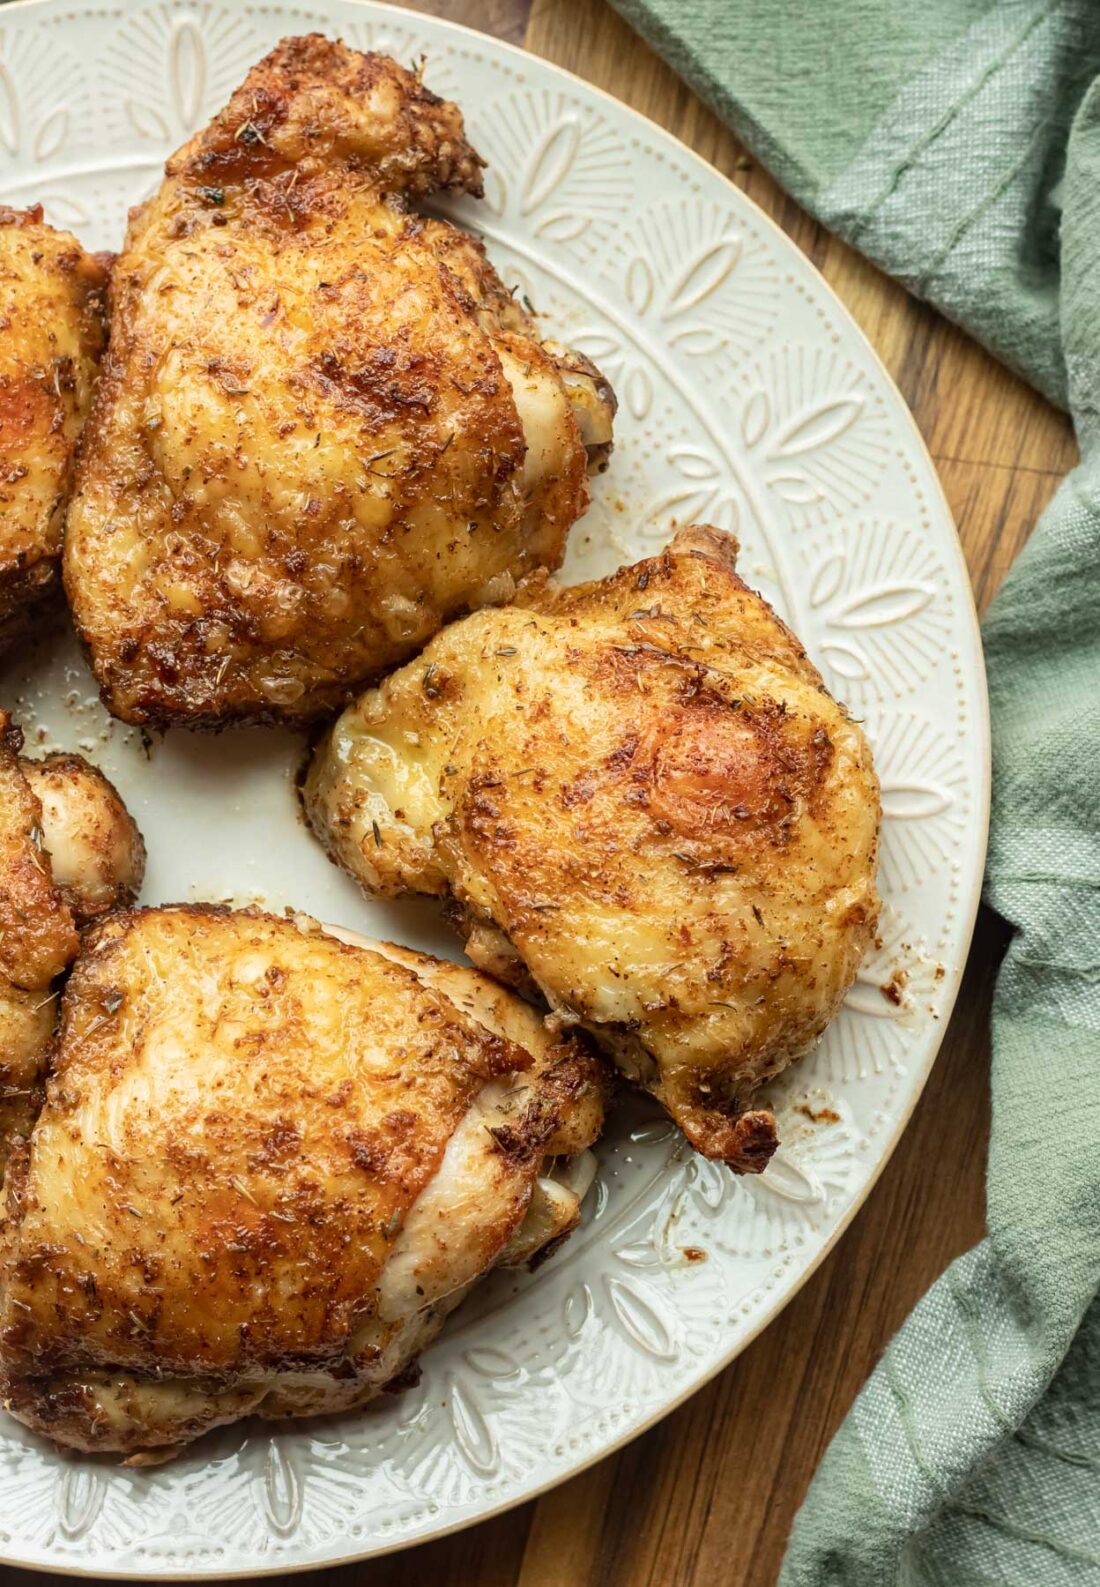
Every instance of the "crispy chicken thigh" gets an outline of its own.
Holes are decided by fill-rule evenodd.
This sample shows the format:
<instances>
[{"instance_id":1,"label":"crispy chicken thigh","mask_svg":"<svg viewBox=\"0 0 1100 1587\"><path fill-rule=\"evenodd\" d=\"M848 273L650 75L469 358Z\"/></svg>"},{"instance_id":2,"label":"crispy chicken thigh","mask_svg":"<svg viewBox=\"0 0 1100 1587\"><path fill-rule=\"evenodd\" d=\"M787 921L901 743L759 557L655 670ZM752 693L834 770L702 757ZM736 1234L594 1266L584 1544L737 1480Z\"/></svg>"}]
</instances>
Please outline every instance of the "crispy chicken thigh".
<instances>
[{"instance_id":1,"label":"crispy chicken thigh","mask_svg":"<svg viewBox=\"0 0 1100 1587\"><path fill-rule=\"evenodd\" d=\"M132 901L141 885L145 852L139 832L109 780L77 755L51 755L40 761L19 758L22 735L0 711L0 1173L13 1138L29 1129L37 1105L41 1072L56 1017L55 979L68 967L79 947L78 929L112 909Z\"/></svg>"},{"instance_id":2,"label":"crispy chicken thigh","mask_svg":"<svg viewBox=\"0 0 1100 1587\"><path fill-rule=\"evenodd\" d=\"M31 631L38 616L60 593L59 574L64 513L72 480L74 452L90 405L93 385L105 338L106 270L100 261L84 252L75 237L44 224L39 206L22 212L0 206L0 650L9 649Z\"/></svg>"},{"instance_id":3,"label":"crispy chicken thigh","mask_svg":"<svg viewBox=\"0 0 1100 1587\"><path fill-rule=\"evenodd\" d=\"M18 1145L6 1176L7 1222L0 1226L0 1386L7 1409L29 1426L72 1448L123 1453L137 1464L165 1458L207 1429L252 1413L274 1418L357 1408L404 1374L472 1284L493 1266L527 1261L571 1230L593 1170L589 1147L601 1128L607 1071L582 1039L551 1034L533 1010L477 973L406 951L337 938L307 920L182 905L117 914L90 933L68 981L44 1105L29 1140Z\"/></svg>"},{"instance_id":4,"label":"crispy chicken thigh","mask_svg":"<svg viewBox=\"0 0 1100 1587\"><path fill-rule=\"evenodd\" d=\"M107 706L128 722L217 726L233 720L310 719L345 702L353 688L413 653L449 616L509 597L522 573L560 564L569 527L588 505L587 470L607 458L615 400L594 368L538 334L471 236L412 207L439 190L481 194L481 160L466 141L460 113L394 62L312 36L286 40L256 66L223 112L169 161L159 194L134 213L112 280L111 345L67 525L64 581Z\"/></svg>"},{"instance_id":5,"label":"crispy chicken thigh","mask_svg":"<svg viewBox=\"0 0 1100 1587\"><path fill-rule=\"evenodd\" d=\"M504 979L538 988L564 1024L580 1023L596 1035L627 1074L659 1098L696 1148L740 1171L760 1171L776 1146L774 1117L751 1101L760 1083L806 1052L836 1012L875 930L879 791L864 733L830 697L796 638L734 571L736 542L712 529L682 530L664 553L595 583L564 589L543 578L524 586L514 605L474 615L443 630L417 658L347 709L316 753L304 790L309 819L332 855L376 894L433 893L449 899L474 961Z\"/></svg>"}]
</instances>

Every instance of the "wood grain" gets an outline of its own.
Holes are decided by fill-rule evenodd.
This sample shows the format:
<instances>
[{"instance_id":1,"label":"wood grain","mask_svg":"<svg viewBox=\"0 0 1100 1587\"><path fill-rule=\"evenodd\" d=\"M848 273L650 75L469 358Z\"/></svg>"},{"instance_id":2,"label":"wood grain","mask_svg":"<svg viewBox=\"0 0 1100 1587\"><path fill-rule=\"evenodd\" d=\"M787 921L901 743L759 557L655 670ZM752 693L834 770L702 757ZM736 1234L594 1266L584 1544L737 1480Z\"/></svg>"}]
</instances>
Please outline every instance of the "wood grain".
<instances>
[{"instance_id":1,"label":"wood grain","mask_svg":"<svg viewBox=\"0 0 1100 1587\"><path fill-rule=\"evenodd\" d=\"M792 1517L826 1445L889 1338L934 1278L983 1234L983 1177L988 1131L988 1035L991 988L1005 939L999 922L983 914L954 1017L924 1096L879 1185L836 1249L777 1321L728 1370L645 1436L540 1500L461 1534L373 1563L315 1574L330 1587L682 1587L773 1587ZM417 0L417 7L508 37L614 93L691 145L761 205L812 259L869 336L917 417L955 514L979 604L985 606L1076 453L1069 423L937 314L919 304L798 209L728 132L601 0ZM32 1587L33 1573L8 1571L2 1587Z\"/></svg>"},{"instance_id":2,"label":"wood grain","mask_svg":"<svg viewBox=\"0 0 1100 1587\"><path fill-rule=\"evenodd\" d=\"M395 0L407 9L433 14L454 22L486 32L515 44L523 44L531 9L530 0Z\"/></svg>"}]
</instances>

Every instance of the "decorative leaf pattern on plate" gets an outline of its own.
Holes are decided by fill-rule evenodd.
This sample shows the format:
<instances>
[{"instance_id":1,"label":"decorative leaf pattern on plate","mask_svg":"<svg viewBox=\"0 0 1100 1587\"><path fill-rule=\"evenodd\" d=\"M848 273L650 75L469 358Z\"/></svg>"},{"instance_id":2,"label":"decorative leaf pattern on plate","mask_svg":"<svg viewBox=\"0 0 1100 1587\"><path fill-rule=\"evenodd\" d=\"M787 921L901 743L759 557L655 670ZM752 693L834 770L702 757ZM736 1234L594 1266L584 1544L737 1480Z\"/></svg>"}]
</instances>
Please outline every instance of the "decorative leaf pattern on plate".
<instances>
[{"instance_id":1,"label":"decorative leaf pattern on plate","mask_svg":"<svg viewBox=\"0 0 1100 1587\"><path fill-rule=\"evenodd\" d=\"M722 365L741 361L756 350L775 322L777 269L774 257L756 229L736 220L727 208L690 199L645 210L615 239L604 272L641 321L653 324L672 349L692 360L716 360Z\"/></svg>"},{"instance_id":2,"label":"decorative leaf pattern on plate","mask_svg":"<svg viewBox=\"0 0 1100 1587\"><path fill-rule=\"evenodd\" d=\"M263 1493L266 1518L273 1531L284 1537L294 1533L301 1521L304 1491L296 1447L280 1433L271 1437L266 1461Z\"/></svg>"},{"instance_id":3,"label":"decorative leaf pattern on plate","mask_svg":"<svg viewBox=\"0 0 1100 1587\"><path fill-rule=\"evenodd\" d=\"M925 882L936 869L950 863L966 820L963 804L964 770L960 751L928 718L914 713L899 713L882 722L870 717L867 722L882 790L883 824L879 866L880 890L886 895L904 892Z\"/></svg>"},{"instance_id":4,"label":"decorative leaf pattern on plate","mask_svg":"<svg viewBox=\"0 0 1100 1587\"><path fill-rule=\"evenodd\" d=\"M555 92L535 90L505 96L470 117L471 133L495 175L487 196L497 216L512 219L521 230L545 245L559 246L567 252L587 259L625 211L630 200L625 149L603 117Z\"/></svg>"},{"instance_id":5,"label":"decorative leaf pattern on plate","mask_svg":"<svg viewBox=\"0 0 1100 1587\"><path fill-rule=\"evenodd\" d=\"M10 156L18 155L22 130L21 125L19 101L16 92L15 83L10 70L4 62L0 61L0 148Z\"/></svg>"},{"instance_id":6,"label":"decorative leaf pattern on plate","mask_svg":"<svg viewBox=\"0 0 1100 1587\"><path fill-rule=\"evenodd\" d=\"M688 1252L698 1249L706 1257L712 1248L739 1259L770 1257L778 1250L802 1245L826 1215L835 1197L850 1183L854 1172L852 1132L842 1113L844 1106L832 1093L805 1091L805 1069L796 1069L783 1081L774 1082L766 1090L777 1112L781 1145L766 1172L759 1176L734 1176L723 1165L707 1161L680 1142L674 1154L675 1168L664 1176L663 1188L651 1212L633 1222L624 1241L613 1248L617 1262L640 1277L692 1265ZM818 1121L811 1124L804 1110L811 1104Z\"/></svg>"},{"instance_id":7,"label":"decorative leaf pattern on plate","mask_svg":"<svg viewBox=\"0 0 1100 1587\"><path fill-rule=\"evenodd\" d=\"M666 455L667 468L676 482L671 487L657 495L639 527L639 533L647 539L657 539L663 543L678 526L694 523L708 523L737 535L744 517L743 501L738 486L721 460L698 444L680 444L668 448Z\"/></svg>"},{"instance_id":8,"label":"decorative leaf pattern on plate","mask_svg":"<svg viewBox=\"0 0 1100 1587\"><path fill-rule=\"evenodd\" d=\"M79 143L91 139L91 97L84 70L69 49L35 30L0 26L0 162L9 167L2 184L14 202L24 205L39 200L34 183L43 181L42 168L52 161L70 159ZM26 168L17 174L18 163Z\"/></svg>"},{"instance_id":9,"label":"decorative leaf pattern on plate","mask_svg":"<svg viewBox=\"0 0 1100 1587\"><path fill-rule=\"evenodd\" d=\"M499 1452L495 1436L489 1429L474 1392L464 1387L462 1380L453 1375L448 1378L446 1390L455 1440L466 1459L477 1473L484 1476L494 1475L499 1465Z\"/></svg>"},{"instance_id":10,"label":"decorative leaf pattern on plate","mask_svg":"<svg viewBox=\"0 0 1100 1587\"><path fill-rule=\"evenodd\" d=\"M276 41L254 24L248 8L194 7L164 4L135 12L120 24L101 66L103 124L107 140L117 148L130 149L158 171L167 155L223 105L258 57Z\"/></svg>"},{"instance_id":11,"label":"decorative leaf pattern on plate","mask_svg":"<svg viewBox=\"0 0 1100 1587\"><path fill-rule=\"evenodd\" d=\"M886 902L881 911L877 941L868 954L836 1020L832 1023L813 1055L813 1073L825 1083L838 1090L864 1085L879 1077L904 1075L925 1014L933 1006L939 981L938 962L931 958L924 938L894 902Z\"/></svg>"},{"instance_id":12,"label":"decorative leaf pattern on plate","mask_svg":"<svg viewBox=\"0 0 1100 1587\"><path fill-rule=\"evenodd\" d=\"M318 1543L341 1536L356 1504L355 1471L347 1464L351 1447L369 1448L373 1417L367 1412L343 1439L328 1436L333 1424L325 1419L287 1424L245 1424L214 1435L200 1457L186 1455L172 1465L179 1471L184 1499L181 1516L198 1535L213 1539L235 1538L256 1553L275 1553L307 1542ZM265 1428L262 1450L256 1447L255 1426ZM299 1429L315 1430L315 1436L300 1437Z\"/></svg>"},{"instance_id":13,"label":"decorative leaf pattern on plate","mask_svg":"<svg viewBox=\"0 0 1100 1587\"><path fill-rule=\"evenodd\" d=\"M89 1545L122 1551L141 1536L141 1506L132 1483L114 1481L112 1471L90 1457L44 1458L45 1444L18 1425L4 1420L0 1429L0 1547L7 1553L17 1540L74 1562L83 1557Z\"/></svg>"},{"instance_id":14,"label":"decorative leaf pattern on plate","mask_svg":"<svg viewBox=\"0 0 1100 1587\"><path fill-rule=\"evenodd\" d=\"M400 1446L387 1441L392 1473L408 1491L441 1503L458 1502L487 1484L492 1489L529 1471L548 1441L558 1438L567 1423L569 1401L566 1387L554 1373L540 1366L522 1388L515 1375L490 1377L461 1364L444 1371L429 1357L426 1362L420 1413L406 1429Z\"/></svg>"},{"instance_id":15,"label":"decorative leaf pattern on plate","mask_svg":"<svg viewBox=\"0 0 1100 1587\"><path fill-rule=\"evenodd\" d=\"M678 1353L675 1322L653 1290L639 1280L628 1280L609 1275L604 1278L604 1288L616 1321L624 1334L633 1345L657 1361L674 1361Z\"/></svg>"},{"instance_id":16,"label":"decorative leaf pattern on plate","mask_svg":"<svg viewBox=\"0 0 1100 1587\"><path fill-rule=\"evenodd\" d=\"M786 344L737 382L740 440L753 462L760 483L792 523L823 522L870 499L886 467L887 426L881 396L864 370L840 353L826 347Z\"/></svg>"},{"instance_id":17,"label":"decorative leaf pattern on plate","mask_svg":"<svg viewBox=\"0 0 1100 1587\"><path fill-rule=\"evenodd\" d=\"M868 1066L869 1072L880 1073L889 1067L902 1072L923 1022L934 1009L938 991L947 969L924 937L898 907L891 903L883 906L877 942L862 965L855 984L847 996L842 1024L850 1031L850 1047Z\"/></svg>"},{"instance_id":18,"label":"decorative leaf pattern on plate","mask_svg":"<svg viewBox=\"0 0 1100 1587\"><path fill-rule=\"evenodd\" d=\"M853 1184L858 1166L849 1111L840 1099L819 1087L806 1091L804 1074L796 1072L790 1083L800 1088L783 1098L781 1088L773 1088L781 1144L764 1174L734 1181L729 1218L723 1225L716 1244L734 1256L770 1257L802 1248L836 1211Z\"/></svg>"},{"instance_id":19,"label":"decorative leaf pattern on plate","mask_svg":"<svg viewBox=\"0 0 1100 1587\"><path fill-rule=\"evenodd\" d=\"M57 1505L58 1524L67 1542L76 1542L88 1532L97 1519L106 1499L107 1485L105 1474L89 1462L72 1463L63 1470L58 1484Z\"/></svg>"},{"instance_id":20,"label":"decorative leaf pattern on plate","mask_svg":"<svg viewBox=\"0 0 1100 1587\"><path fill-rule=\"evenodd\" d=\"M941 658L952 620L944 596L943 565L917 532L887 520L869 520L850 524L844 521L817 542L808 562L809 605L819 625L815 656L834 694L850 703L910 693L930 674Z\"/></svg>"},{"instance_id":21,"label":"decorative leaf pattern on plate","mask_svg":"<svg viewBox=\"0 0 1100 1587\"><path fill-rule=\"evenodd\" d=\"M37 196L37 201L43 205L45 219L52 224L63 228L81 230L86 228L92 217L91 207L70 194L57 192L50 188L45 188Z\"/></svg>"}]
</instances>

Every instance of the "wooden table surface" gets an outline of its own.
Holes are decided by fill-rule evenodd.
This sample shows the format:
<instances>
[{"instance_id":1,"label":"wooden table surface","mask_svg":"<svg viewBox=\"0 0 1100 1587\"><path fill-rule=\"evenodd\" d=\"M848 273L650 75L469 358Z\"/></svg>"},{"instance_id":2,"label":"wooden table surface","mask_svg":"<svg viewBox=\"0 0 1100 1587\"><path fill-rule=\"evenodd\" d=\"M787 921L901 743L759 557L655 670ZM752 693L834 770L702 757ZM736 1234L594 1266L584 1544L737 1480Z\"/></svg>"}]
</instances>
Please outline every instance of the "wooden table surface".
<instances>
[{"instance_id":1,"label":"wooden table surface","mask_svg":"<svg viewBox=\"0 0 1100 1587\"><path fill-rule=\"evenodd\" d=\"M320 1587L659 1587L773 1587L791 1520L830 1437L892 1334L935 1277L984 1233L983 1176L988 1128L988 1034L991 987L1004 940L998 921L982 914L956 1010L937 1063L909 1127L871 1197L837 1247L785 1311L733 1365L658 1426L610 1458L538 1500L460 1534L382 1560L311 1575ZM799 210L695 97L601 0L417 0L413 6L497 34L587 78L666 127L727 175L784 228L817 266L866 332L912 409L935 461L958 525L978 603L984 607L1076 453L1069 423L934 312L916 302ZM2 1571L3 1587L46 1587L32 1572Z\"/></svg>"}]
</instances>

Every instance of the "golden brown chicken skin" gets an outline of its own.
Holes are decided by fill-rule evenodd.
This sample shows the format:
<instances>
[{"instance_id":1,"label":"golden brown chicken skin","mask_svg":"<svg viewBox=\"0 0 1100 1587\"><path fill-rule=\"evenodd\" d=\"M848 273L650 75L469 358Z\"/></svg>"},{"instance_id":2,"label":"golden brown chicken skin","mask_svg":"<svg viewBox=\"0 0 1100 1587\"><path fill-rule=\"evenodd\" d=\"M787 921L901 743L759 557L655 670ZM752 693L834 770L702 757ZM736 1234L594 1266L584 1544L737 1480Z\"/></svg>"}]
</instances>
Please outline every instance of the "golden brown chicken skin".
<instances>
[{"instance_id":1,"label":"golden brown chicken skin","mask_svg":"<svg viewBox=\"0 0 1100 1587\"><path fill-rule=\"evenodd\" d=\"M523 1262L570 1231L593 1169L586 1149L601 1128L606 1081L603 1061L580 1040L551 1035L534 1012L477 973L398 949L337 939L309 921L198 907L165 907L116 915L89 934L68 982L43 1108L29 1140L18 1145L6 1178L7 1220L0 1228L0 1391L11 1414L70 1448L121 1453L140 1463L165 1458L209 1428L249 1414L282 1417L357 1408L404 1372L478 1276L497 1264Z\"/></svg>"},{"instance_id":2,"label":"golden brown chicken skin","mask_svg":"<svg viewBox=\"0 0 1100 1587\"><path fill-rule=\"evenodd\" d=\"M20 769L39 810L39 830L54 885L80 928L132 902L141 888L146 858L142 836L110 779L79 755L58 751L39 758L20 758Z\"/></svg>"},{"instance_id":3,"label":"golden brown chicken skin","mask_svg":"<svg viewBox=\"0 0 1100 1587\"><path fill-rule=\"evenodd\" d=\"M864 733L831 698L795 636L735 573L736 542L715 530L681 531L664 553L598 582L564 589L545 579L526 584L514 605L474 615L447 628L412 662L347 709L316 753L304 787L308 818L332 855L374 893L426 892L448 898L473 961L510 982L534 984L565 1024L578 1022L594 1033L628 1074L659 1098L696 1148L742 1172L763 1169L776 1145L774 1117L752 1099L760 1084L807 1051L835 1013L875 930L879 790Z\"/></svg>"},{"instance_id":4,"label":"golden brown chicken skin","mask_svg":"<svg viewBox=\"0 0 1100 1587\"><path fill-rule=\"evenodd\" d=\"M74 237L44 224L40 207L19 211L0 206L0 652L29 637L41 615L59 596L62 533L77 443L91 403L92 390L104 342L107 273L102 262L85 252Z\"/></svg>"},{"instance_id":5,"label":"golden brown chicken skin","mask_svg":"<svg viewBox=\"0 0 1100 1587\"><path fill-rule=\"evenodd\" d=\"M169 161L161 191L134 214L113 276L110 350L68 522L64 582L107 707L128 722L216 727L234 720L306 720L344 703L353 688L413 653L450 615L509 597L522 573L560 563L569 527L588 505L587 468L608 454L614 399L590 364L539 337L472 237L411 207L437 191L481 193L481 160L466 141L460 113L388 58L360 54L316 35L286 40L253 69L226 109Z\"/></svg>"},{"instance_id":6,"label":"golden brown chicken skin","mask_svg":"<svg viewBox=\"0 0 1100 1587\"><path fill-rule=\"evenodd\" d=\"M20 757L22 734L0 710L0 1174L4 1167L12 1140L29 1129L40 1099L40 1081L56 1017L55 983L78 952L79 929L110 910L131 902L141 887L145 855L140 833L111 783L79 756L58 754L35 760Z\"/></svg>"},{"instance_id":7,"label":"golden brown chicken skin","mask_svg":"<svg viewBox=\"0 0 1100 1587\"><path fill-rule=\"evenodd\" d=\"M29 991L47 986L72 961L78 946L76 924L71 910L54 880L45 843L41 804L30 787L19 756L23 737L6 713L0 712L0 978Z\"/></svg>"}]
</instances>

